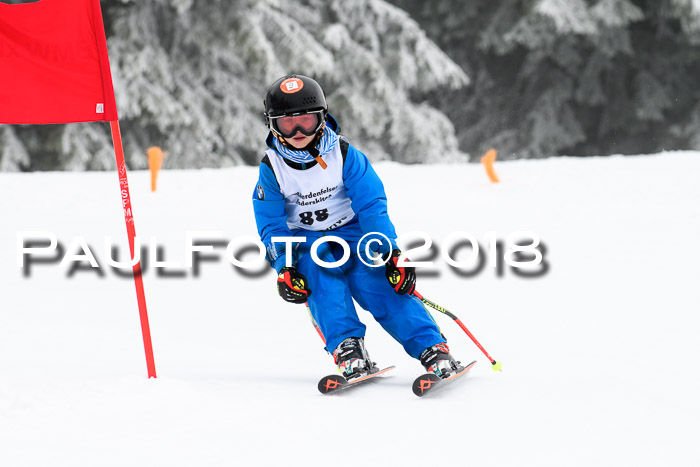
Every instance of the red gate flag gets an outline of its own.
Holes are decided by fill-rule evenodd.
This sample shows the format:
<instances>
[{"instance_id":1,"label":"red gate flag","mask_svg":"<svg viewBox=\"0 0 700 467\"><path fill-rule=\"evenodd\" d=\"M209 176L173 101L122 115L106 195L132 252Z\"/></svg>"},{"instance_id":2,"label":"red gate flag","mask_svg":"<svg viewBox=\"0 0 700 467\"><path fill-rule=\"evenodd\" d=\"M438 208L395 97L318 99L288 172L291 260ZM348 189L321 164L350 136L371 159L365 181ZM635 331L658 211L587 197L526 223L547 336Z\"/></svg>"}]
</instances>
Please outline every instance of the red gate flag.
<instances>
[{"instance_id":1,"label":"red gate flag","mask_svg":"<svg viewBox=\"0 0 700 467\"><path fill-rule=\"evenodd\" d=\"M31 124L60 123L96 121L114 121L118 119L99 0L41 0L35 3L9 5L0 2L0 123Z\"/></svg>"},{"instance_id":2,"label":"red gate flag","mask_svg":"<svg viewBox=\"0 0 700 467\"><path fill-rule=\"evenodd\" d=\"M0 1L0 123L19 124L41 124L98 121L109 121L111 130L119 179L121 200L132 259L135 252L135 229L124 155L111 76L103 22L99 0L40 0L34 3L7 5ZM155 367L140 262L133 266L134 279L149 377L156 377Z\"/></svg>"}]
</instances>

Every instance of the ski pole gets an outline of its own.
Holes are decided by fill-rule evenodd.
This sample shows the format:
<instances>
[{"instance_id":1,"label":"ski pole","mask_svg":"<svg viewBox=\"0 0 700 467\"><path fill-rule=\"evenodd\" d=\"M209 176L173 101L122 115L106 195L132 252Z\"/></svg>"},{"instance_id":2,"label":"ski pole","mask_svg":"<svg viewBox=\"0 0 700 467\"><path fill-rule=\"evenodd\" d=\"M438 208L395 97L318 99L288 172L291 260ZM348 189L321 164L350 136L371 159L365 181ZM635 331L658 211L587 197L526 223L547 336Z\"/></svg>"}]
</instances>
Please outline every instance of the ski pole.
<instances>
[{"instance_id":1,"label":"ski pole","mask_svg":"<svg viewBox=\"0 0 700 467\"><path fill-rule=\"evenodd\" d=\"M309 315L311 319L312 324L320 337L325 345L326 341L324 336L313 316L307 301L305 304L309 313Z\"/></svg>"},{"instance_id":2,"label":"ski pole","mask_svg":"<svg viewBox=\"0 0 700 467\"><path fill-rule=\"evenodd\" d=\"M418 291L414 290L413 295L417 297L421 302L442 313L445 314L454 320L471 339L475 344L484 354L488 358L492 365L492 369L495 371L501 371L502 365L501 363L492 358L484 348L462 322L459 318L448 310L424 298Z\"/></svg>"}]
</instances>

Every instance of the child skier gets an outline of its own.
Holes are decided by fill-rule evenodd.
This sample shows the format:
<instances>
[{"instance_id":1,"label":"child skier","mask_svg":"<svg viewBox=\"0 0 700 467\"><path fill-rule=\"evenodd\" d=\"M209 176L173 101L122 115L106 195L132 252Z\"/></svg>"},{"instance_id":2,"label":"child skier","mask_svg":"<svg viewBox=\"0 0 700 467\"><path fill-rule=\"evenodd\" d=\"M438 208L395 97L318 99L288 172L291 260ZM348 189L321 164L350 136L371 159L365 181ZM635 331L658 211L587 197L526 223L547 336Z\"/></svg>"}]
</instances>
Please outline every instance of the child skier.
<instances>
[{"instance_id":1,"label":"child skier","mask_svg":"<svg viewBox=\"0 0 700 467\"><path fill-rule=\"evenodd\" d=\"M338 124L328 112L324 91L316 81L303 75L289 75L275 81L268 90L265 99L265 121L270 131L266 141L268 148L260 164L258 184L253 195L253 203L258 232L267 250L267 259L278 273L277 286L281 298L292 303L308 303L311 313L326 340L326 350L331 352L339 370L348 380L376 371L364 346L365 325L358 320L353 300L370 312L386 331L401 344L409 355L419 360L427 370L443 378L455 373L458 366L438 328L419 300L412 295L415 288L415 269L398 265L400 252L396 244L396 232L387 212L387 202L382 183L364 154L351 146L346 138L338 135ZM347 262L340 267L326 268L315 263L310 252L312 243L324 234L340 237L348 243L351 253ZM363 236L372 232L382 233L392 242L374 248L385 261L385 267L369 267L357 255L357 244ZM318 247L317 255L321 261L334 262L342 258L343 250L339 243L327 242ZM272 237L306 237L306 241L287 250L285 242L273 242ZM284 266L291 258L291 266Z\"/></svg>"}]
</instances>

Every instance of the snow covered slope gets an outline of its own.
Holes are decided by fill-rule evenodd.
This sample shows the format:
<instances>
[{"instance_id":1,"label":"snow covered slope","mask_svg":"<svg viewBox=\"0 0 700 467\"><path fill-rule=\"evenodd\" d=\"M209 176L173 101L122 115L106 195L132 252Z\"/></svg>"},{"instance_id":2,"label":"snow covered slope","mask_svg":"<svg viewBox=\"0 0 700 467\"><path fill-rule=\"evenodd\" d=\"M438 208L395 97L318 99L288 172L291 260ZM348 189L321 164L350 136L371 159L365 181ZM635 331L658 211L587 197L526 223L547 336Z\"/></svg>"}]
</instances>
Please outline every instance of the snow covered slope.
<instances>
[{"instance_id":1,"label":"snow covered slope","mask_svg":"<svg viewBox=\"0 0 700 467\"><path fill-rule=\"evenodd\" d=\"M700 427L699 325L700 154L687 152L651 156L523 161L496 164L501 183L493 185L477 165L403 166L384 162L376 167L386 186L391 216L399 232L426 231L439 243L452 231L470 231L486 249L488 231L503 240L511 232L530 229L543 239L548 270L543 276L527 279L506 268L501 276L487 265L473 277L461 277L438 259L432 275L419 277L418 291L457 314L504 368L499 374L455 324L439 313L434 314L458 359L480 361L465 380L428 399L417 399L409 385L421 369L363 310L369 353L380 363L398 366L385 380L336 396L321 396L314 387L319 378L336 370L310 323L304 307L284 303L276 294L272 271L249 278L223 260L203 263L198 277L183 266L184 277L159 277L152 267L143 274L159 378L147 380L133 283L102 267L103 276L83 268L68 278L67 267L56 264L34 264L27 278L17 266L17 231L52 231L65 248L78 236L84 237L99 263L105 266L104 239L110 235L124 257L126 242L116 173L58 173L0 174L0 466L29 466L358 465L469 465L482 466L699 465L700 453L695 445ZM169 171L161 174L158 193L151 193L147 172L129 173L138 236L162 244L166 260L184 264L185 231L221 231L225 240L256 233L250 200L258 169L242 167L215 171Z\"/></svg>"}]
</instances>

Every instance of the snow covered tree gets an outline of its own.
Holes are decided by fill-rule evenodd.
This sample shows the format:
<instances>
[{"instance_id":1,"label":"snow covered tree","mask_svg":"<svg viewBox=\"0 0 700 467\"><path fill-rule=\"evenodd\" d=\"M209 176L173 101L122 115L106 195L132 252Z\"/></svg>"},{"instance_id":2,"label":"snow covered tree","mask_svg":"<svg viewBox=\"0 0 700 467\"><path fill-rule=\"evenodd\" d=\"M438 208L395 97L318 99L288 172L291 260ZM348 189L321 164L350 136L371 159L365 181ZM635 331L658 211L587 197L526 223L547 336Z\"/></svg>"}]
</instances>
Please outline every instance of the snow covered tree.
<instances>
[{"instance_id":1,"label":"snow covered tree","mask_svg":"<svg viewBox=\"0 0 700 467\"><path fill-rule=\"evenodd\" d=\"M127 122L123 127L134 135L141 148L156 142L169 149L171 165L193 167L246 163L257 164L266 130L261 123L262 99L268 84L286 73L294 72L314 76L327 90L330 108L349 136L368 149L370 156L410 162L456 158L460 156L453 127L440 113L423 104L412 102L409 94L412 89L427 90L442 86L461 87L469 81L463 71L429 40L418 26L406 13L379 0L356 0L347 2L250 0L208 2L206 8L193 2L171 0L125 9L114 21L115 34L110 37L110 50L117 59L114 71L119 108ZM140 126L144 120L149 123L147 129Z\"/></svg>"},{"instance_id":2,"label":"snow covered tree","mask_svg":"<svg viewBox=\"0 0 700 467\"><path fill-rule=\"evenodd\" d=\"M330 108L346 135L374 160L387 159L408 162L463 160L468 152L475 160L489 147L497 147L501 158L655 152L663 149L700 148L700 44L700 2L696 0L511 0L505 2L436 0L350 0L331 2L320 0L150 0L102 0L106 28L127 159L131 167L146 167L145 149L156 144L168 150L165 167L211 167L258 163L266 130L262 123L262 101L267 85L288 72L307 74L318 80L327 91ZM27 126L15 127L14 167L32 170L62 169L86 170L112 167L108 127L77 124L50 129ZM20 145L30 157L28 164L19 151Z\"/></svg>"},{"instance_id":3,"label":"snow covered tree","mask_svg":"<svg viewBox=\"0 0 700 467\"><path fill-rule=\"evenodd\" d=\"M409 162L464 160L467 156L458 150L454 127L442 113L415 96L436 88L459 88L468 84L467 74L431 41L408 14L382 0L352 0L332 3L321 0L207 0L154 0L147 2L131 0L102 1L115 90L127 158L131 167L146 167L145 148L157 144L169 152L165 167L215 167L239 164L257 164L264 148L263 99L268 84L287 73L307 74L318 80L326 89L330 110L348 136L373 159L388 159ZM109 148L109 135L103 127L66 126L56 141L47 141L57 155L56 167L78 170L108 168L103 149Z\"/></svg>"},{"instance_id":4,"label":"snow covered tree","mask_svg":"<svg viewBox=\"0 0 700 467\"><path fill-rule=\"evenodd\" d=\"M455 122L461 148L477 156L488 147L498 147L503 158L536 157L559 154L593 154L654 152L658 150L698 146L698 99L700 85L694 77L698 72L697 50L700 19L700 3L689 0L665 0L658 2L635 0L513 0L505 2L473 1L467 5L441 0L428 4L414 0L392 0L395 4L409 11L433 39L471 75L473 86L429 98ZM464 106L453 106L461 100Z\"/></svg>"},{"instance_id":5,"label":"snow covered tree","mask_svg":"<svg viewBox=\"0 0 700 467\"><path fill-rule=\"evenodd\" d=\"M13 127L8 125L5 125L0 128L0 172L18 172L29 166L30 160L27 150L17 137Z\"/></svg>"}]
</instances>

